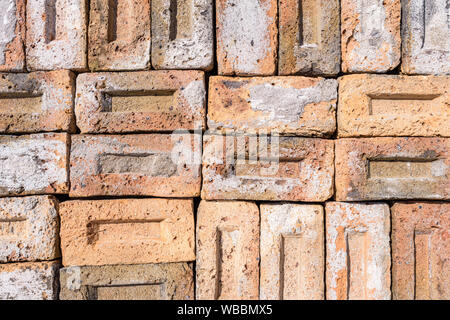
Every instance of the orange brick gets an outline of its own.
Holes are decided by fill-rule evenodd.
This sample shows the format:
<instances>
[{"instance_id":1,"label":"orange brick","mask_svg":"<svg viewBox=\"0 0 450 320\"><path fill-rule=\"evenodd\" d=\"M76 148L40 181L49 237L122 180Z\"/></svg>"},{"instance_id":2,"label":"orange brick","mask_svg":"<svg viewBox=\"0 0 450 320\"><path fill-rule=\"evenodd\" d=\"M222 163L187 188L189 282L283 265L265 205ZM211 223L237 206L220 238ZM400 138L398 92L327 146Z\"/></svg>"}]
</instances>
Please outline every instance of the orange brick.
<instances>
[{"instance_id":1,"label":"orange brick","mask_svg":"<svg viewBox=\"0 0 450 320\"><path fill-rule=\"evenodd\" d=\"M25 66L25 20L26 0L4 0L0 5L0 72L5 71L20 72L24 70Z\"/></svg>"},{"instance_id":2,"label":"orange brick","mask_svg":"<svg viewBox=\"0 0 450 320\"><path fill-rule=\"evenodd\" d=\"M408 300L414 299L423 300L450 300L450 246L449 242L450 230L450 203L428 203L416 202L414 203L396 203L392 208L392 251L393 257L392 280L393 299Z\"/></svg>"},{"instance_id":3,"label":"orange brick","mask_svg":"<svg viewBox=\"0 0 450 320\"><path fill-rule=\"evenodd\" d=\"M71 132L75 131L75 119L73 113L74 96L75 86L75 76L71 71L60 70L62 71L40 72L15 74L11 73L0 73L0 132L11 133L27 133L47 131L66 131Z\"/></svg>"},{"instance_id":4,"label":"orange brick","mask_svg":"<svg viewBox=\"0 0 450 320\"><path fill-rule=\"evenodd\" d=\"M265 300L320 300L324 299L324 214L323 207L318 205L286 204L277 203L273 204L260 204L261 218L261 256L260 299Z\"/></svg>"},{"instance_id":5,"label":"orange brick","mask_svg":"<svg viewBox=\"0 0 450 320\"><path fill-rule=\"evenodd\" d=\"M361 204L330 202L326 204L326 291L328 300L389 300L391 296L390 287L390 271L391 263L389 234L390 230L390 213L388 204Z\"/></svg>"},{"instance_id":6,"label":"orange brick","mask_svg":"<svg viewBox=\"0 0 450 320\"><path fill-rule=\"evenodd\" d=\"M201 185L200 164L192 163L191 158L200 157L201 147L200 142L200 135L184 134L143 134L139 135L72 135L71 161L70 161L71 197L106 196L127 196L140 195L162 197L194 197L199 195Z\"/></svg>"},{"instance_id":7,"label":"orange brick","mask_svg":"<svg viewBox=\"0 0 450 320\"><path fill-rule=\"evenodd\" d=\"M170 131L182 129L188 130L201 129L205 126L206 95L203 72L197 71L143 71L141 72L117 73L88 73L79 75L77 79L77 96L75 110L77 118L77 124L82 133L121 132Z\"/></svg>"},{"instance_id":8,"label":"orange brick","mask_svg":"<svg viewBox=\"0 0 450 320\"><path fill-rule=\"evenodd\" d=\"M116 200L67 201L60 204L61 228L61 247L64 266L107 265L153 263L190 261L195 260L193 200L189 199L122 199Z\"/></svg>"},{"instance_id":9,"label":"orange brick","mask_svg":"<svg viewBox=\"0 0 450 320\"><path fill-rule=\"evenodd\" d=\"M97 0L90 2L89 27L89 51L88 55L89 63L90 70L138 70L150 68L150 53L151 41L150 18L150 0Z\"/></svg>"},{"instance_id":10,"label":"orange brick","mask_svg":"<svg viewBox=\"0 0 450 320\"><path fill-rule=\"evenodd\" d=\"M359 139L337 139L336 144L336 174L335 178L336 184L336 200L341 201L355 201L393 199L450 199L449 190L450 183L449 179L450 161L448 154L450 140L446 138L363 138Z\"/></svg>"},{"instance_id":11,"label":"orange brick","mask_svg":"<svg viewBox=\"0 0 450 320\"><path fill-rule=\"evenodd\" d=\"M218 73L221 75L272 75L276 72L277 38L277 0L217 0L216 6L217 55L218 67Z\"/></svg>"},{"instance_id":12,"label":"orange brick","mask_svg":"<svg viewBox=\"0 0 450 320\"><path fill-rule=\"evenodd\" d=\"M335 116L337 97L337 81L332 79L297 77L254 77L250 78L220 77L210 77L209 85L208 124L209 129L225 132L230 130L243 132L265 130L275 133L303 136L329 136L334 133L336 126Z\"/></svg>"},{"instance_id":13,"label":"orange brick","mask_svg":"<svg viewBox=\"0 0 450 320\"><path fill-rule=\"evenodd\" d=\"M196 299L203 300L241 299L245 300L258 299L259 283L259 211L256 203L236 201L228 202L201 201L198 211L196 235L197 244L196 281Z\"/></svg>"},{"instance_id":14,"label":"orange brick","mask_svg":"<svg viewBox=\"0 0 450 320\"><path fill-rule=\"evenodd\" d=\"M450 77L418 76L357 75L340 77L339 85L338 131L339 137L378 136L450 136L450 107Z\"/></svg>"}]
</instances>

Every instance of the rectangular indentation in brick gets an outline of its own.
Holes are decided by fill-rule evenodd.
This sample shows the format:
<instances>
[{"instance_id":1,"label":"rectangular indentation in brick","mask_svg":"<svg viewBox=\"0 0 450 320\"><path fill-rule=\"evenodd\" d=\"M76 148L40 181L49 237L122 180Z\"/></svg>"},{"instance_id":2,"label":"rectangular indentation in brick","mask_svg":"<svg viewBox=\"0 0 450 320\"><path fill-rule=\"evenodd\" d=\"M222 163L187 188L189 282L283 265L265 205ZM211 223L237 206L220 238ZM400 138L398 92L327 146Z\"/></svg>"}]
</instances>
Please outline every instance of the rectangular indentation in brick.
<instances>
[{"instance_id":1,"label":"rectangular indentation in brick","mask_svg":"<svg viewBox=\"0 0 450 320\"><path fill-rule=\"evenodd\" d=\"M233 296L233 294L237 289L238 285L237 280L237 267L239 263L239 251L240 231L235 228L218 228L216 238L216 278L215 299L225 299Z\"/></svg>"},{"instance_id":2,"label":"rectangular indentation in brick","mask_svg":"<svg viewBox=\"0 0 450 320\"><path fill-rule=\"evenodd\" d=\"M242 159L237 159L235 168L236 176L242 177L246 177L254 179L259 177L263 178L268 177L284 178L289 179L289 178L294 179L299 178L301 169L301 159L279 159L277 162L277 159L266 159L258 160L255 164L254 162Z\"/></svg>"},{"instance_id":3,"label":"rectangular indentation in brick","mask_svg":"<svg viewBox=\"0 0 450 320\"><path fill-rule=\"evenodd\" d=\"M0 113L6 114L21 113L37 113L41 112L42 108L42 95L25 93L0 93Z\"/></svg>"},{"instance_id":4,"label":"rectangular indentation in brick","mask_svg":"<svg viewBox=\"0 0 450 320\"><path fill-rule=\"evenodd\" d=\"M98 159L98 174L140 174L155 177L171 177L177 173L177 165L171 160L171 154L165 153L157 153L153 154L101 154Z\"/></svg>"},{"instance_id":5,"label":"rectangular indentation in brick","mask_svg":"<svg viewBox=\"0 0 450 320\"><path fill-rule=\"evenodd\" d=\"M432 160L424 159L371 159L368 164L368 178L393 178L398 179L405 178L403 179L420 178L432 178L446 175L445 174L446 169L445 161L441 159Z\"/></svg>"},{"instance_id":6,"label":"rectangular indentation in brick","mask_svg":"<svg viewBox=\"0 0 450 320\"><path fill-rule=\"evenodd\" d=\"M108 42L112 42L116 40L117 40L117 19L118 11L117 13L118 0L108 0L108 19L107 38Z\"/></svg>"},{"instance_id":7,"label":"rectangular indentation in brick","mask_svg":"<svg viewBox=\"0 0 450 320\"><path fill-rule=\"evenodd\" d=\"M137 300L157 300L166 298L166 292L164 283L156 283L152 284L130 284L116 285L94 286L88 286L88 293L90 300L130 300L128 299Z\"/></svg>"},{"instance_id":8,"label":"rectangular indentation in brick","mask_svg":"<svg viewBox=\"0 0 450 320\"><path fill-rule=\"evenodd\" d=\"M376 36L384 33L384 20L386 15L384 6L382 2L378 1L367 0L363 0L359 2L360 6L361 29L362 37L372 39L369 43L371 46L376 47L379 45L379 36Z\"/></svg>"},{"instance_id":9,"label":"rectangular indentation in brick","mask_svg":"<svg viewBox=\"0 0 450 320\"><path fill-rule=\"evenodd\" d=\"M302 240L300 235L292 234L287 235L281 235L280 258L280 300L300 300L299 291L302 281L302 271L301 267L302 249Z\"/></svg>"},{"instance_id":10,"label":"rectangular indentation in brick","mask_svg":"<svg viewBox=\"0 0 450 320\"><path fill-rule=\"evenodd\" d=\"M431 299L431 284L433 269L432 271L431 254L431 238L434 230L415 230L414 235L414 251L415 255L414 260L414 265L415 273L414 271L415 281L415 299L420 300L427 300Z\"/></svg>"},{"instance_id":11,"label":"rectangular indentation in brick","mask_svg":"<svg viewBox=\"0 0 450 320\"><path fill-rule=\"evenodd\" d=\"M192 0L170 0L170 8L169 6L170 14L169 39L171 41L178 39L188 38L192 37L193 30L192 21L192 17L193 5Z\"/></svg>"},{"instance_id":12,"label":"rectangular indentation in brick","mask_svg":"<svg viewBox=\"0 0 450 320\"><path fill-rule=\"evenodd\" d=\"M154 90L156 91L114 92L104 93L103 106L103 112L162 112L167 113L174 112L175 104L175 91L168 90L166 91L162 90L160 91Z\"/></svg>"},{"instance_id":13,"label":"rectangular indentation in brick","mask_svg":"<svg viewBox=\"0 0 450 320\"><path fill-rule=\"evenodd\" d=\"M422 39L422 44L421 49L429 51L433 51L434 50L448 52L450 49L450 42L447 36L445 39L441 35L450 32L450 1L446 0L436 0L434 1L422 0L422 9L421 7L422 15L422 26L423 30Z\"/></svg>"},{"instance_id":14,"label":"rectangular indentation in brick","mask_svg":"<svg viewBox=\"0 0 450 320\"><path fill-rule=\"evenodd\" d=\"M430 112L434 109L437 113L441 111L439 106L433 101L441 96L440 95L434 94L372 94L368 95L370 100L369 105L369 115L386 114L392 115L395 114L409 114Z\"/></svg>"},{"instance_id":15,"label":"rectangular indentation in brick","mask_svg":"<svg viewBox=\"0 0 450 320\"><path fill-rule=\"evenodd\" d=\"M165 238L163 234L164 230L162 226L163 219L157 219L153 220L105 220L91 221L87 226L88 244L111 243L126 243L152 241L164 241Z\"/></svg>"},{"instance_id":16,"label":"rectangular indentation in brick","mask_svg":"<svg viewBox=\"0 0 450 320\"><path fill-rule=\"evenodd\" d=\"M45 38L45 42L48 43L55 40L56 38L56 1L58 0L45 0L44 6L46 7L44 8L45 14L45 31L44 29L45 34L44 36Z\"/></svg>"},{"instance_id":17,"label":"rectangular indentation in brick","mask_svg":"<svg viewBox=\"0 0 450 320\"><path fill-rule=\"evenodd\" d=\"M366 265L367 261L367 252L368 238L366 232L360 232L352 230L349 230L345 232L346 242L347 275L347 300L364 299L368 296L365 289L367 286L366 282L367 278L367 269Z\"/></svg>"},{"instance_id":18,"label":"rectangular indentation in brick","mask_svg":"<svg viewBox=\"0 0 450 320\"><path fill-rule=\"evenodd\" d=\"M0 219L0 239L23 239L27 237L28 231L28 224L26 218L20 218L16 219Z\"/></svg>"},{"instance_id":19,"label":"rectangular indentation in brick","mask_svg":"<svg viewBox=\"0 0 450 320\"><path fill-rule=\"evenodd\" d=\"M299 30L298 34L299 38L299 46L318 46L320 42L320 4L317 2L321 0L297 0L299 8Z\"/></svg>"}]
</instances>

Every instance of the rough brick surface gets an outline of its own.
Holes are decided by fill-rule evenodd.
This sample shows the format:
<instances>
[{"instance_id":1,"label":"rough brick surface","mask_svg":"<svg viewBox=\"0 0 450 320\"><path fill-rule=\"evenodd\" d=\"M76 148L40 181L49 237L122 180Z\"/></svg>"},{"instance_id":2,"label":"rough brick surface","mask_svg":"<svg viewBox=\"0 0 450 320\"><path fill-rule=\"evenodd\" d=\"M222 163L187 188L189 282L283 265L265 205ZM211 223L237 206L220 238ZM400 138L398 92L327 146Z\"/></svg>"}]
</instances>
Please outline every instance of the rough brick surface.
<instances>
[{"instance_id":1,"label":"rough brick surface","mask_svg":"<svg viewBox=\"0 0 450 320\"><path fill-rule=\"evenodd\" d=\"M334 133L336 127L335 118L337 95L337 81L332 79L297 77L257 77L249 78L211 77L209 85L208 124L209 129L225 131L231 130L244 132L249 131L266 130L275 133L304 136L328 136Z\"/></svg>"},{"instance_id":2,"label":"rough brick surface","mask_svg":"<svg viewBox=\"0 0 450 320\"><path fill-rule=\"evenodd\" d=\"M184 134L144 134L140 135L72 135L72 142L70 168L71 189L69 195L73 197L141 195L163 197L194 197L199 195L201 183L200 164L192 164L191 159L200 155L201 147L198 142L200 135Z\"/></svg>"},{"instance_id":3,"label":"rough brick surface","mask_svg":"<svg viewBox=\"0 0 450 320\"><path fill-rule=\"evenodd\" d=\"M167 0L152 0L152 64L155 69L199 69L208 70L212 69L214 62L213 14L213 0L183 0L179 1Z\"/></svg>"},{"instance_id":4,"label":"rough brick surface","mask_svg":"<svg viewBox=\"0 0 450 320\"><path fill-rule=\"evenodd\" d=\"M40 70L45 70L68 69L80 71L87 69L87 59L86 55L87 47L87 1L83 0L27 0L26 19L27 32L26 41L27 69L31 71Z\"/></svg>"},{"instance_id":5,"label":"rough brick surface","mask_svg":"<svg viewBox=\"0 0 450 320\"><path fill-rule=\"evenodd\" d=\"M56 300L58 292L58 270L61 264L57 261L50 262L40 262L22 263L0 264L0 300Z\"/></svg>"},{"instance_id":6,"label":"rough brick surface","mask_svg":"<svg viewBox=\"0 0 450 320\"><path fill-rule=\"evenodd\" d=\"M392 279L393 283L392 287L393 299L406 300L414 299L423 300L433 299L438 300L450 300L450 246L449 242L450 222L450 203L423 203L417 202L415 203L396 203L392 208L392 252L393 256Z\"/></svg>"},{"instance_id":7,"label":"rough brick surface","mask_svg":"<svg viewBox=\"0 0 450 320\"><path fill-rule=\"evenodd\" d=\"M192 300L194 296L193 267L191 263L170 263L168 264L152 264L130 265L101 266L70 267L61 269L60 274L60 281L61 291L59 296L61 300Z\"/></svg>"},{"instance_id":8,"label":"rough brick surface","mask_svg":"<svg viewBox=\"0 0 450 320\"><path fill-rule=\"evenodd\" d=\"M2 0L0 7L0 71L6 71L19 72L24 70L25 66L25 52L24 48L25 36L25 16L26 4L25 0Z\"/></svg>"},{"instance_id":9,"label":"rough brick surface","mask_svg":"<svg viewBox=\"0 0 450 320\"><path fill-rule=\"evenodd\" d=\"M75 82L75 76L71 71L60 70L62 71L40 72L15 74L11 73L0 73L0 132L13 133L20 133L50 131L67 131L71 132L75 130L75 121L73 113Z\"/></svg>"},{"instance_id":10,"label":"rough brick surface","mask_svg":"<svg viewBox=\"0 0 450 320\"><path fill-rule=\"evenodd\" d=\"M339 0L279 0L279 50L278 71L280 75L285 75L298 73L302 74L323 75L336 75L340 70L340 4Z\"/></svg>"},{"instance_id":11,"label":"rough brick surface","mask_svg":"<svg viewBox=\"0 0 450 320\"><path fill-rule=\"evenodd\" d=\"M277 204L261 204L260 208L261 214L261 259L260 298L264 300L282 299L287 300L315 300L324 299L324 211L321 205Z\"/></svg>"},{"instance_id":12,"label":"rough brick surface","mask_svg":"<svg viewBox=\"0 0 450 320\"><path fill-rule=\"evenodd\" d=\"M349 299L366 300L389 300L391 296L390 287L390 269L391 263L389 234L390 230L390 213L388 204L360 204L329 202L326 206L326 291L328 300L345 300Z\"/></svg>"},{"instance_id":13,"label":"rough brick surface","mask_svg":"<svg viewBox=\"0 0 450 320\"><path fill-rule=\"evenodd\" d=\"M221 75L273 75L276 71L277 39L277 0L216 0L216 6L217 50L218 72Z\"/></svg>"},{"instance_id":14,"label":"rough brick surface","mask_svg":"<svg viewBox=\"0 0 450 320\"><path fill-rule=\"evenodd\" d=\"M57 199L51 196L33 196L29 197L7 198L0 198L0 263L21 261L52 260L60 257L59 244L59 228L58 205Z\"/></svg>"},{"instance_id":15,"label":"rough brick surface","mask_svg":"<svg viewBox=\"0 0 450 320\"><path fill-rule=\"evenodd\" d=\"M339 137L378 136L450 136L450 77L418 76L357 75L340 77L339 85L338 132Z\"/></svg>"},{"instance_id":16,"label":"rough brick surface","mask_svg":"<svg viewBox=\"0 0 450 320\"><path fill-rule=\"evenodd\" d=\"M64 266L105 265L191 261L195 260L193 201L189 199L184 200L180 199L122 199L114 200L67 201L60 204L61 226L61 246Z\"/></svg>"},{"instance_id":17,"label":"rough brick surface","mask_svg":"<svg viewBox=\"0 0 450 320\"><path fill-rule=\"evenodd\" d=\"M336 184L336 200L341 201L351 201L393 199L450 199L449 182L450 161L448 153L449 147L449 138L365 138L363 139L340 139L336 141L336 174L335 178Z\"/></svg>"},{"instance_id":18,"label":"rough brick surface","mask_svg":"<svg viewBox=\"0 0 450 320\"><path fill-rule=\"evenodd\" d=\"M197 71L144 71L128 73L90 73L79 75L77 79L77 94L75 111L77 118L77 125L83 133L94 132L92 133L106 132L110 133L121 132L168 131L183 129L187 130L202 129L205 121L206 95L203 72Z\"/></svg>"},{"instance_id":19,"label":"rough brick surface","mask_svg":"<svg viewBox=\"0 0 450 320\"><path fill-rule=\"evenodd\" d=\"M196 299L204 300L223 299L259 299L259 236L260 228L258 207L255 203L238 201L227 202L201 201L198 209L196 238L197 244L196 279Z\"/></svg>"},{"instance_id":20,"label":"rough brick surface","mask_svg":"<svg viewBox=\"0 0 450 320\"><path fill-rule=\"evenodd\" d=\"M8 136L4 135L0 136L0 196L15 195L40 194L56 194L67 193L69 188L68 177L68 135L64 133L47 133L43 134L37 134L17 136Z\"/></svg>"},{"instance_id":21,"label":"rough brick surface","mask_svg":"<svg viewBox=\"0 0 450 320\"><path fill-rule=\"evenodd\" d=\"M401 17L401 0L341 0L341 24L342 70L345 72L373 72L380 73L395 69L398 65L400 61L401 51L400 23Z\"/></svg>"},{"instance_id":22,"label":"rough brick surface","mask_svg":"<svg viewBox=\"0 0 450 320\"><path fill-rule=\"evenodd\" d=\"M89 27L89 45L88 54L89 68L92 70L138 70L150 68L151 29L150 31L150 0L97 0L90 2Z\"/></svg>"},{"instance_id":23,"label":"rough brick surface","mask_svg":"<svg viewBox=\"0 0 450 320\"><path fill-rule=\"evenodd\" d=\"M448 36L450 27L449 12L449 0L436 0L432 1L424 0L402 0L402 72L409 74L450 74L450 37Z\"/></svg>"},{"instance_id":24,"label":"rough brick surface","mask_svg":"<svg viewBox=\"0 0 450 320\"><path fill-rule=\"evenodd\" d=\"M271 138L243 136L231 136L227 138L220 135L205 135L204 138L202 199L214 200L237 199L241 200L300 201L318 202L327 200L333 195L334 155L334 144L331 140L308 138L289 137ZM218 150L227 150L219 153Z\"/></svg>"}]
</instances>

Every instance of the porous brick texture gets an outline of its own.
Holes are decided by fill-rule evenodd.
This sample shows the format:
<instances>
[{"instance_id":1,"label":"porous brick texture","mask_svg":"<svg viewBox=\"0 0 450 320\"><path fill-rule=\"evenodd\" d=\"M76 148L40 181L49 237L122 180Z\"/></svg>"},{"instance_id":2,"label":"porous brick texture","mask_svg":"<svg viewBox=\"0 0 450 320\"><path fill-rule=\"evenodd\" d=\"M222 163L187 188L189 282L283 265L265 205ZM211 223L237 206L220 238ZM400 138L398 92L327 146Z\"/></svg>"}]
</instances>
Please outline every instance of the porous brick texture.
<instances>
[{"instance_id":1,"label":"porous brick texture","mask_svg":"<svg viewBox=\"0 0 450 320\"><path fill-rule=\"evenodd\" d=\"M129 300L387 300L450 300L450 203L450 0L0 0L0 299ZM249 313L269 309L264 305L244 305ZM183 312L198 311L183 303ZM271 311L277 318L278 306Z\"/></svg>"}]
</instances>

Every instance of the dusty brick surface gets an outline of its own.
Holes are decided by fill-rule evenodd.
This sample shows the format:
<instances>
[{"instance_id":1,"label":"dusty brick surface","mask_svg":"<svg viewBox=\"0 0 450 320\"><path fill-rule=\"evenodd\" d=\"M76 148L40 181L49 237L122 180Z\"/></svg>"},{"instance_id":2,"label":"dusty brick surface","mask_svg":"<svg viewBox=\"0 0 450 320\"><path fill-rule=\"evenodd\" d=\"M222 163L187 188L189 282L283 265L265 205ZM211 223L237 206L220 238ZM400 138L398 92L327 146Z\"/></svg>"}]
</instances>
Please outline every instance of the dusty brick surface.
<instances>
[{"instance_id":1,"label":"dusty brick surface","mask_svg":"<svg viewBox=\"0 0 450 320\"><path fill-rule=\"evenodd\" d=\"M27 67L28 71L43 70L68 69L82 71L87 69L87 1L83 0L27 0L26 13L26 53Z\"/></svg>"},{"instance_id":2,"label":"dusty brick surface","mask_svg":"<svg viewBox=\"0 0 450 320\"><path fill-rule=\"evenodd\" d=\"M25 36L25 16L26 4L25 0L3 0L0 5L0 72L5 71L19 72L24 70L25 66L25 52L24 48Z\"/></svg>"},{"instance_id":3,"label":"dusty brick surface","mask_svg":"<svg viewBox=\"0 0 450 320\"><path fill-rule=\"evenodd\" d=\"M278 141L273 138L259 138L247 136L232 136L228 141L223 135L204 135L203 164L202 168L203 176L202 199L211 200L226 200L230 199L249 200L292 201L305 201L318 202L327 200L333 195L334 155L334 144L332 140L309 138L287 137L280 137ZM265 144L268 149L266 153L253 154L259 149L264 149ZM217 150L227 150L224 152L217 152Z\"/></svg>"},{"instance_id":4,"label":"dusty brick surface","mask_svg":"<svg viewBox=\"0 0 450 320\"><path fill-rule=\"evenodd\" d=\"M122 199L116 200L67 201L60 204L61 228L61 248L64 266L105 265L152 263L191 261L195 260L193 201L189 199Z\"/></svg>"},{"instance_id":5,"label":"dusty brick surface","mask_svg":"<svg viewBox=\"0 0 450 320\"><path fill-rule=\"evenodd\" d=\"M90 1L89 24L89 42L88 54L89 68L92 70L138 70L150 68L151 29L150 31L150 0L120 0L116 1L102 0Z\"/></svg>"},{"instance_id":6,"label":"dusty brick surface","mask_svg":"<svg viewBox=\"0 0 450 320\"><path fill-rule=\"evenodd\" d=\"M450 74L450 38L448 35L450 26L449 19L449 4L448 0L437 0L433 1L415 0L402 0L402 72L409 74Z\"/></svg>"},{"instance_id":7,"label":"dusty brick surface","mask_svg":"<svg viewBox=\"0 0 450 320\"><path fill-rule=\"evenodd\" d=\"M211 70L214 64L213 10L213 0L184 0L180 1L166 0L152 0L152 64L155 69L196 69Z\"/></svg>"},{"instance_id":8,"label":"dusty brick surface","mask_svg":"<svg viewBox=\"0 0 450 320\"><path fill-rule=\"evenodd\" d=\"M202 300L245 299L259 299L259 234L260 230L259 213L257 205L251 202L233 201L227 202L206 201L202 200L198 209L196 233L197 249L196 272L196 299Z\"/></svg>"},{"instance_id":9,"label":"dusty brick surface","mask_svg":"<svg viewBox=\"0 0 450 320\"><path fill-rule=\"evenodd\" d=\"M26 133L48 131L66 131L73 132L75 129L75 122L73 110L75 85L75 76L71 71L62 70L60 71L24 73L17 74L9 73L0 73L0 132L9 133Z\"/></svg>"},{"instance_id":10,"label":"dusty brick surface","mask_svg":"<svg viewBox=\"0 0 450 320\"><path fill-rule=\"evenodd\" d=\"M192 300L194 296L193 268L191 263L169 263L167 264L151 264L129 265L103 266L70 267L61 269L60 274L60 281L61 291L59 297L62 300Z\"/></svg>"},{"instance_id":11,"label":"dusty brick surface","mask_svg":"<svg viewBox=\"0 0 450 320\"><path fill-rule=\"evenodd\" d=\"M364 136L368 137L385 136L450 136L450 77L420 76L357 75L340 77L339 84L338 137L351 137Z\"/></svg>"},{"instance_id":12,"label":"dusty brick surface","mask_svg":"<svg viewBox=\"0 0 450 320\"><path fill-rule=\"evenodd\" d=\"M288 300L317 300L324 299L324 211L322 206L318 205L284 204L278 203L274 204L260 204L261 218L261 256L260 299L265 300L281 299Z\"/></svg>"},{"instance_id":13,"label":"dusty brick surface","mask_svg":"<svg viewBox=\"0 0 450 320\"><path fill-rule=\"evenodd\" d=\"M336 126L335 116L337 99L337 81L332 79L297 77L258 77L246 78L224 77L211 77L209 81L208 128L217 131L219 130L223 132L231 130L240 132L263 130L274 133L304 136L328 136L334 133Z\"/></svg>"},{"instance_id":14,"label":"dusty brick surface","mask_svg":"<svg viewBox=\"0 0 450 320\"><path fill-rule=\"evenodd\" d=\"M341 0L341 38L342 60L342 68L343 72L369 72L380 73L395 69L399 65L401 54L401 38L400 33L401 5L400 0L388 0L384 1L376 0Z\"/></svg>"},{"instance_id":15,"label":"dusty brick surface","mask_svg":"<svg viewBox=\"0 0 450 320\"><path fill-rule=\"evenodd\" d=\"M393 284L392 289L393 299L404 300L416 299L421 300L450 300L450 246L449 242L450 228L450 203L428 203L416 202L414 203L395 203L392 209L392 252L393 256L392 277Z\"/></svg>"},{"instance_id":16,"label":"dusty brick surface","mask_svg":"<svg viewBox=\"0 0 450 320\"><path fill-rule=\"evenodd\" d=\"M68 148L69 138L67 134L63 133L45 133L43 134L37 134L17 136L12 136L0 135L0 196L17 195L44 194L60 194L69 192L68 171Z\"/></svg>"},{"instance_id":17,"label":"dusty brick surface","mask_svg":"<svg viewBox=\"0 0 450 320\"><path fill-rule=\"evenodd\" d=\"M104 196L122 196L141 195L163 197L194 197L199 195L201 185L200 164L190 164L190 159L200 152L201 146L196 146L200 136L189 134L177 134L173 136L166 134L143 134L139 135L73 135L70 161L71 197ZM174 158L174 154L180 154L180 158Z\"/></svg>"},{"instance_id":18,"label":"dusty brick surface","mask_svg":"<svg viewBox=\"0 0 450 320\"><path fill-rule=\"evenodd\" d=\"M335 163L336 171L335 179L336 183L336 200L341 201L355 201L393 199L449 199L449 178L450 162L448 154L449 138L371 138L349 139L337 139L336 144L336 159Z\"/></svg>"},{"instance_id":19,"label":"dusty brick surface","mask_svg":"<svg viewBox=\"0 0 450 320\"><path fill-rule=\"evenodd\" d=\"M326 206L326 289L327 300L387 300L391 298L390 286L391 282L390 275L391 262L389 233L390 229L390 213L388 204L360 204L329 202Z\"/></svg>"},{"instance_id":20,"label":"dusty brick surface","mask_svg":"<svg viewBox=\"0 0 450 320\"><path fill-rule=\"evenodd\" d=\"M60 257L59 242L59 231L58 200L51 196L32 196L30 197L6 198L0 198L0 263L23 261L52 260Z\"/></svg>"},{"instance_id":21,"label":"dusty brick surface","mask_svg":"<svg viewBox=\"0 0 450 320\"><path fill-rule=\"evenodd\" d=\"M340 69L340 4L339 0L320 0L316 1L300 0L279 0L279 50L278 71L280 75L286 75L298 73L302 74L323 75L335 75L339 73Z\"/></svg>"},{"instance_id":22,"label":"dusty brick surface","mask_svg":"<svg viewBox=\"0 0 450 320\"><path fill-rule=\"evenodd\" d=\"M245 1L237 0L216 0L216 26L218 71L219 75L273 75L276 71L277 41L277 0L249 0Z\"/></svg>"},{"instance_id":23,"label":"dusty brick surface","mask_svg":"<svg viewBox=\"0 0 450 320\"><path fill-rule=\"evenodd\" d=\"M206 95L203 72L197 71L144 71L140 72L118 73L90 73L79 75L77 79L77 94L75 111L77 119L77 125L83 133L96 133L105 132L109 133L120 132L170 131L181 129L190 130L203 128L205 123Z\"/></svg>"},{"instance_id":24,"label":"dusty brick surface","mask_svg":"<svg viewBox=\"0 0 450 320\"><path fill-rule=\"evenodd\" d=\"M52 261L50 262L13 263L7 264L0 264L0 300L57 300L58 288L58 271L60 267L60 263L57 261Z\"/></svg>"}]
</instances>

